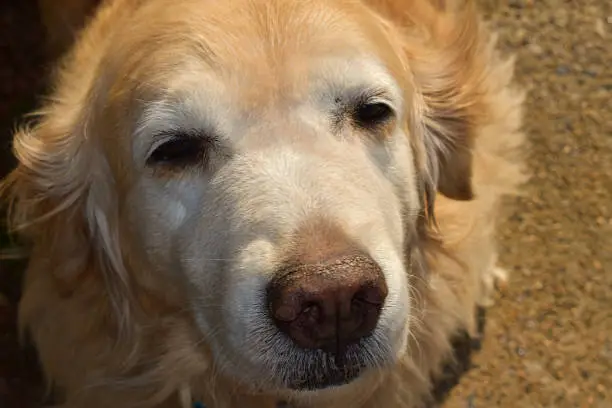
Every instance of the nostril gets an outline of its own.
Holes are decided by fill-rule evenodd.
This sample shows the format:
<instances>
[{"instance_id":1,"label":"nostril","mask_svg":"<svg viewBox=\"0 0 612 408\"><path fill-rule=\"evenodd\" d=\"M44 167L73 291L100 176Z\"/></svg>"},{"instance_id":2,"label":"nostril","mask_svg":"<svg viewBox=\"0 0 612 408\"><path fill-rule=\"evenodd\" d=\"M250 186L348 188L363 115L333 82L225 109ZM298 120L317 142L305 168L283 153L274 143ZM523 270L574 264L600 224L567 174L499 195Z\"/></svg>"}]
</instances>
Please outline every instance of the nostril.
<instances>
[{"instance_id":1,"label":"nostril","mask_svg":"<svg viewBox=\"0 0 612 408\"><path fill-rule=\"evenodd\" d=\"M372 286L364 287L355 294L352 300L353 302L357 302L366 303L372 305L379 306L383 304L387 296L387 292L384 288L386 287L379 285L374 285Z\"/></svg>"}]
</instances>

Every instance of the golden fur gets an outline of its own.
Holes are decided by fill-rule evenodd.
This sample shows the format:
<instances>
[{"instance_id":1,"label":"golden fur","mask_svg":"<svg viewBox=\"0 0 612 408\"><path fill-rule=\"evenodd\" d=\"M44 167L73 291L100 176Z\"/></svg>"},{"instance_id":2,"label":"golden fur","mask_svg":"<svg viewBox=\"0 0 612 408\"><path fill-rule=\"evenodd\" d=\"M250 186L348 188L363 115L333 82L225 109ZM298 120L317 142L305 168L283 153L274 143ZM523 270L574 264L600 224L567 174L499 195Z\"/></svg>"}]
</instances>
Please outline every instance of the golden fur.
<instances>
[{"instance_id":1,"label":"golden fur","mask_svg":"<svg viewBox=\"0 0 612 408\"><path fill-rule=\"evenodd\" d=\"M10 197L12 226L33 245L20 308L20 325L33 336L47 378L67 397L62 407L183 407L195 396L214 408L273 408L280 398L290 398L296 407L413 408L427 402L431 376L435 376L450 352L449 336L461 328L475 334L474 306L488 304L494 280L506 278L496 261L495 228L503 195L514 194L524 177L520 155L522 93L512 86L512 62L502 59L495 49L495 40L469 1L397 0L363 0L367 8L355 1L334 0L332 6L360 22L365 38L362 48L373 47L410 101L404 125L413 149L422 207L414 232L406 231L415 247L406 248L406 264L412 265L408 280L411 301L409 334L403 355L391 368L370 372L360 380L358 388L347 386L294 399L291 393L257 393L218 371L209 345L201 339L180 284L174 285L152 269L123 216L122 205L137 177L134 161L125 147L141 111L135 95L146 98L178 68L173 64L177 55L230 61L237 72L256 71L260 86L242 92L240 103L247 108L265 104L282 93L281 85L298 89L301 75L267 71L250 47L230 49L236 31L257 32L252 15L268 18L268 37L279 36L278 61L288 58L308 31L301 31L300 19L326 18L323 1L241 0L221 2L149 0L115 0L104 3L59 68L50 99L41 110L36 126L16 133L13 147L20 165L4 182L3 191ZM209 7L217 26L200 32L197 7ZM355 32L334 32L329 43L319 42L315 46L332 48ZM212 38L205 49L194 49L194 32ZM247 4L255 10L243 18L240 8ZM282 31L281 26L294 22L292 30Z\"/></svg>"}]
</instances>

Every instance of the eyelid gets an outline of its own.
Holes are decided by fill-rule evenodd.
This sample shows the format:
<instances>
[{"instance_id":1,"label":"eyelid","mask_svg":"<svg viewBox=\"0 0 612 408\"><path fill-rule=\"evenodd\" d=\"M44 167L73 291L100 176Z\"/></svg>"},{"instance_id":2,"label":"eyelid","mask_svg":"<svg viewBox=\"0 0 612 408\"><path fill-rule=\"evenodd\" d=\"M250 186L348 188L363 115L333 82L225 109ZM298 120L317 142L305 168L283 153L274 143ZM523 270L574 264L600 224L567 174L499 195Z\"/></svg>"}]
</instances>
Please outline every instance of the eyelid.
<instances>
[{"instance_id":1,"label":"eyelid","mask_svg":"<svg viewBox=\"0 0 612 408\"><path fill-rule=\"evenodd\" d=\"M150 146L146 153L145 157L147 158L151 156L156 150L164 144L170 141L177 139L176 132L164 131L163 132L159 132L154 135L153 139L155 140Z\"/></svg>"},{"instance_id":2,"label":"eyelid","mask_svg":"<svg viewBox=\"0 0 612 408\"><path fill-rule=\"evenodd\" d=\"M394 113L397 112L399 107L397 105L400 101L395 101L390 92L385 89L377 88L366 88L358 91L353 97L349 98L349 104L355 106L365 104L383 103L387 105L392 109Z\"/></svg>"},{"instance_id":3,"label":"eyelid","mask_svg":"<svg viewBox=\"0 0 612 408\"><path fill-rule=\"evenodd\" d=\"M164 144L174 140L192 138L197 139L201 139L210 143L211 145L216 146L219 140L216 136L212 136L207 132L203 130L193 129L167 129L155 133L153 136L154 141L148 149L145 157L150 157L153 152Z\"/></svg>"},{"instance_id":4,"label":"eyelid","mask_svg":"<svg viewBox=\"0 0 612 408\"><path fill-rule=\"evenodd\" d=\"M369 104L382 103L389 106L394 112L398 109L395 104L386 92L381 91L374 93L369 93L363 96L363 98L359 100L360 103Z\"/></svg>"}]
</instances>

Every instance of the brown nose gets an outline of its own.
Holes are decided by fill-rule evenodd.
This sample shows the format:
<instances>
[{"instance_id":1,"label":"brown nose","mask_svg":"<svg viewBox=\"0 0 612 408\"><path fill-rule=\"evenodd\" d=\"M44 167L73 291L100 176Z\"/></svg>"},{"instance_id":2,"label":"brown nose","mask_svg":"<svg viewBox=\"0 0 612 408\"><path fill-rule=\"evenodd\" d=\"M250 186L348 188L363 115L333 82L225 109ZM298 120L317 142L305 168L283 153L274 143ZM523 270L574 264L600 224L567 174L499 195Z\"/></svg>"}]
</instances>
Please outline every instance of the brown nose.
<instances>
[{"instance_id":1,"label":"brown nose","mask_svg":"<svg viewBox=\"0 0 612 408\"><path fill-rule=\"evenodd\" d=\"M321 349L341 356L345 347L370 334L376 326L388 289L381 269L373 259L359 251L329 258L322 262L296 265L279 272L269 285L268 294L271 315L277 327L291 338L297 346L308 349Z\"/></svg>"}]
</instances>

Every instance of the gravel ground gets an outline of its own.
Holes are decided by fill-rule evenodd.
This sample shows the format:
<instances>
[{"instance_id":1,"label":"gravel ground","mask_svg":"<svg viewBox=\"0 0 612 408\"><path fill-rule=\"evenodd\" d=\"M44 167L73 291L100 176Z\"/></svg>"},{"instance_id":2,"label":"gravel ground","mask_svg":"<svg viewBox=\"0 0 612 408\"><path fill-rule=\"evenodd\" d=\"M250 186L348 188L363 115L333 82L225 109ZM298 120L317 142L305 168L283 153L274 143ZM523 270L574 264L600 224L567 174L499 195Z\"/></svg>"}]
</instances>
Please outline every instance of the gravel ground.
<instances>
[{"instance_id":1,"label":"gravel ground","mask_svg":"<svg viewBox=\"0 0 612 408\"><path fill-rule=\"evenodd\" d=\"M512 282L488 314L484 347L475 357L474 367L452 392L444 408L539 407L612 407L612 67L612 2L606 0L481 0L488 15L499 30L502 48L518 54L517 73L519 81L530 89L526 112L526 128L532 147L529 160L534 176L527 188L526 197L513 201L510 220L501 226L502 263L512 271ZM17 117L32 107L34 95L40 90L46 67L37 44L41 39L31 1L10 2L0 1L0 96L0 171L6 171L12 162L6 152L8 137ZM31 354L18 352L14 323L18 276L17 269L5 262L0 267L0 408L22 408L39 406L34 401L40 389Z\"/></svg>"}]
</instances>

